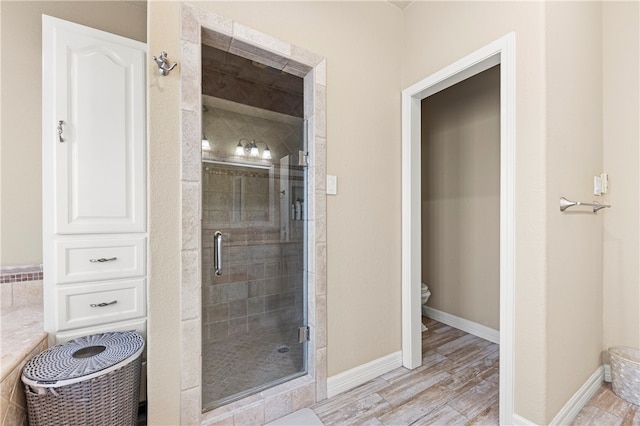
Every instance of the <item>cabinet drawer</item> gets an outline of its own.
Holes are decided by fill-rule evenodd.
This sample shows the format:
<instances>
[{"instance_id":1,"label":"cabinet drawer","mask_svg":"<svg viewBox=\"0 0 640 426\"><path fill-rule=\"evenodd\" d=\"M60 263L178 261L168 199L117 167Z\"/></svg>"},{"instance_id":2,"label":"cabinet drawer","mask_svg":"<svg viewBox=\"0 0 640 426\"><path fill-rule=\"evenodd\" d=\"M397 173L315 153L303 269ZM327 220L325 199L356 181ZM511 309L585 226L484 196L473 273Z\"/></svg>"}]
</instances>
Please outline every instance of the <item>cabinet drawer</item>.
<instances>
[{"instance_id":1,"label":"cabinet drawer","mask_svg":"<svg viewBox=\"0 0 640 426\"><path fill-rule=\"evenodd\" d=\"M56 283L67 283L93 281L144 276L145 272L146 237L136 238L99 239L87 240L55 240L55 247Z\"/></svg>"},{"instance_id":2,"label":"cabinet drawer","mask_svg":"<svg viewBox=\"0 0 640 426\"><path fill-rule=\"evenodd\" d=\"M58 312L58 330L66 330L97 325L140 317L146 315L145 279L130 280L102 283L90 283L78 286L63 286L56 289Z\"/></svg>"}]
</instances>

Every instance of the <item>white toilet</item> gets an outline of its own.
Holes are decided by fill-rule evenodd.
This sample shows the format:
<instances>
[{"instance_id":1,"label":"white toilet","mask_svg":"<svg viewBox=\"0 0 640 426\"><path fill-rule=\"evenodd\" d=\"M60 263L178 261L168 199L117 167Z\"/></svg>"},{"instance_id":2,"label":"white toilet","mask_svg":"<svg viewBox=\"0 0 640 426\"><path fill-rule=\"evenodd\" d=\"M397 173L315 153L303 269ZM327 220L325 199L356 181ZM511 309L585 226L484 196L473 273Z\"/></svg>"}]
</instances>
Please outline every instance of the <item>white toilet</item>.
<instances>
[{"instance_id":1,"label":"white toilet","mask_svg":"<svg viewBox=\"0 0 640 426\"><path fill-rule=\"evenodd\" d=\"M422 316L427 316L426 309L426 304L431 294L431 293L428 287L425 283L421 283L421 294ZM422 332L426 331L427 327L422 324Z\"/></svg>"}]
</instances>

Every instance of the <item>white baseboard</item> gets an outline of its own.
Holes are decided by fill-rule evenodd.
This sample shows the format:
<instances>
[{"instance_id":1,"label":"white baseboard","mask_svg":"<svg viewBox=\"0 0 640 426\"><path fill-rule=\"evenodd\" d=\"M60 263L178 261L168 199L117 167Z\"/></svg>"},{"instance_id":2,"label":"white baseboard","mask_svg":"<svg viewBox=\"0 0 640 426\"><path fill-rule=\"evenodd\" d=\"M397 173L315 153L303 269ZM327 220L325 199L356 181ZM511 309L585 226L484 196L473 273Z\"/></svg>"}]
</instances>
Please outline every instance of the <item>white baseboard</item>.
<instances>
[{"instance_id":1,"label":"white baseboard","mask_svg":"<svg viewBox=\"0 0 640 426\"><path fill-rule=\"evenodd\" d=\"M600 387L604 379L604 367L600 366L567 402L550 423L550 425L570 425L578 414Z\"/></svg>"},{"instance_id":2,"label":"white baseboard","mask_svg":"<svg viewBox=\"0 0 640 426\"><path fill-rule=\"evenodd\" d=\"M475 322L426 306L424 308L428 317L434 320L474 335L491 342L499 344L500 342L500 335L499 331Z\"/></svg>"},{"instance_id":3,"label":"white baseboard","mask_svg":"<svg viewBox=\"0 0 640 426\"><path fill-rule=\"evenodd\" d=\"M530 421L529 420L514 413L512 419L512 425L517 426L539 426L535 423Z\"/></svg>"},{"instance_id":4,"label":"white baseboard","mask_svg":"<svg viewBox=\"0 0 640 426\"><path fill-rule=\"evenodd\" d=\"M394 369L402 366L402 352L398 351L367 363L327 378L327 397L329 398L346 391L354 388Z\"/></svg>"}]
</instances>

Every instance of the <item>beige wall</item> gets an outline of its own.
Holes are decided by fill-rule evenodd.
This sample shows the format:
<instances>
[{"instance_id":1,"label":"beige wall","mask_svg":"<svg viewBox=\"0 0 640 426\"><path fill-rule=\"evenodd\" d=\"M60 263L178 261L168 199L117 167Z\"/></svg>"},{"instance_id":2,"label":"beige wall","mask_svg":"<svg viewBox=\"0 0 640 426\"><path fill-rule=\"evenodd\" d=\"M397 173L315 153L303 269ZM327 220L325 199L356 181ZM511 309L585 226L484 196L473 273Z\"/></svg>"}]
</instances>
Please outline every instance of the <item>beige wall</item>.
<instances>
[{"instance_id":1,"label":"beige wall","mask_svg":"<svg viewBox=\"0 0 640 426\"><path fill-rule=\"evenodd\" d=\"M333 375L396 351L400 350L400 208L400 119L399 115L400 89L399 81L400 59L398 50L401 18L399 9L383 2L297 2L293 3L203 2L199 6L325 57L327 61L327 174L338 175L338 195L327 199L328 303L328 376Z\"/></svg>"},{"instance_id":2,"label":"beige wall","mask_svg":"<svg viewBox=\"0 0 640 426\"><path fill-rule=\"evenodd\" d=\"M500 281L499 270L500 234L500 67L497 66L422 100L422 279L429 287L432 293L427 306L498 330L500 315L499 299Z\"/></svg>"},{"instance_id":3,"label":"beige wall","mask_svg":"<svg viewBox=\"0 0 640 426\"><path fill-rule=\"evenodd\" d=\"M602 350L613 343L637 346L640 339L639 305L638 230L638 7L637 3L560 2L514 3L416 2L407 8L404 17L403 86L407 86L510 31L516 32L517 143L516 320L515 397L516 413L536 423L548 423L600 364ZM559 196L592 201L592 178L604 170L613 175L611 193L598 201L621 205L597 214L569 212L561 215L558 209Z\"/></svg>"},{"instance_id":4,"label":"beige wall","mask_svg":"<svg viewBox=\"0 0 640 426\"><path fill-rule=\"evenodd\" d=\"M538 2L414 2L403 12L384 2L232 2L198 3L217 13L327 57L328 173L339 176L339 195L328 198L328 359L330 376L400 349L400 90L513 30L516 34L517 139L516 286L516 413L538 424L547 423L597 365L600 351L611 345L640 346L639 242L638 109L638 3L605 3L601 23L596 22L600 5L580 2L569 5ZM145 10L128 2L4 2L0 3L2 42L2 74L1 265L41 263L41 50L40 13L44 13L145 41ZM149 392L151 424L178 424L180 401L179 342L180 306L180 147L179 91L177 74L162 79L149 66L149 232L151 244L149 252ZM179 61L179 2L153 2L148 3L149 55L165 50ZM558 196L590 199L591 176L605 169L611 175L610 209L594 215L560 215L557 209ZM604 227L604 249L593 248ZM601 83L603 108L598 119L597 101ZM600 252L605 266L597 265ZM602 64L596 58L602 48ZM593 136L602 133L604 142Z\"/></svg>"},{"instance_id":5,"label":"beige wall","mask_svg":"<svg viewBox=\"0 0 640 426\"><path fill-rule=\"evenodd\" d=\"M543 212L556 206L547 206L545 178L546 159L544 99L544 19L545 3L541 2L414 2L405 10L403 18L403 55L402 86L407 87L446 66L512 31L516 33L516 224L516 273L515 372L515 410L517 414L539 424L545 423L546 389L546 320L545 313L546 285L546 216Z\"/></svg>"},{"instance_id":6,"label":"beige wall","mask_svg":"<svg viewBox=\"0 0 640 426\"><path fill-rule=\"evenodd\" d=\"M595 215L589 209L577 208L561 213L558 206L561 195L573 200L596 200L603 202L607 197L593 197L593 176L602 172L602 58L601 4L596 2L548 2L546 10L546 61L547 179L547 254L548 262L547 291L547 397L546 420L550 421L601 364L602 331L602 219L610 213L607 209Z\"/></svg>"},{"instance_id":7,"label":"beige wall","mask_svg":"<svg viewBox=\"0 0 640 426\"><path fill-rule=\"evenodd\" d=\"M181 394L180 347L181 303L181 252L182 242L181 227L181 162L180 81L177 68L167 77L161 77L155 68L148 67L148 151L149 165L148 169L149 267L147 362L148 380L148 424L153 425L180 425ZM151 55L166 51L170 60L179 61L180 44L178 39L180 16L180 6L178 2L153 1L148 3L148 48ZM200 411L200 407L193 407L194 412Z\"/></svg>"},{"instance_id":8,"label":"beige wall","mask_svg":"<svg viewBox=\"0 0 640 426\"><path fill-rule=\"evenodd\" d=\"M2 94L1 165L0 177L1 183L0 266L12 266L42 263L42 197L41 124L42 120L41 83L42 58L41 43L41 15L45 14L141 41L146 41L146 8L144 2L120 1L0 1L2 54L1 85Z\"/></svg>"},{"instance_id":9,"label":"beige wall","mask_svg":"<svg viewBox=\"0 0 640 426\"><path fill-rule=\"evenodd\" d=\"M613 207L604 215L603 280L604 350L612 346L628 346L640 348L640 175L639 171L640 149L640 57L640 4L636 2L604 2L603 7L603 118L604 170L610 174L611 184L608 199Z\"/></svg>"},{"instance_id":10,"label":"beige wall","mask_svg":"<svg viewBox=\"0 0 640 426\"><path fill-rule=\"evenodd\" d=\"M325 57L327 61L327 172L338 176L338 195L329 197L327 202L328 298L328 372L330 376L400 350L400 82L400 10L384 2L199 2L198 6ZM149 310L150 324L149 339L150 421L155 424L175 424L178 417L180 379L174 371L179 359L179 346L165 343L179 341L180 290L178 286L180 265L179 199L180 129L178 78L173 76L150 81L149 95L150 155L150 259L151 265ZM172 2L149 2L149 48L151 53L163 49L171 54L178 51L179 6Z\"/></svg>"}]
</instances>

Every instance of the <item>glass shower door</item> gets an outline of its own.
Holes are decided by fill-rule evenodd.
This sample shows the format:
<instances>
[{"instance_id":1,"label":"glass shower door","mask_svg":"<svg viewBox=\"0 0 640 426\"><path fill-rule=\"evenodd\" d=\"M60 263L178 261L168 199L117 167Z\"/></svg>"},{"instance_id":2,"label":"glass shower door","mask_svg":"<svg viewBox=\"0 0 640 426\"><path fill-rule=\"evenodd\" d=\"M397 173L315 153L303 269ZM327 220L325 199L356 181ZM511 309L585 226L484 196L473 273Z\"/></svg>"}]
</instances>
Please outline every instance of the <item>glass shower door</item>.
<instances>
[{"instance_id":1,"label":"glass shower door","mask_svg":"<svg viewBox=\"0 0 640 426\"><path fill-rule=\"evenodd\" d=\"M228 403L305 374L307 369L306 340L303 335L306 328L305 224L306 168L298 166L298 151L303 148L302 123L298 125L257 122L255 117L235 117L231 112L209 108L207 115L213 115L214 126L206 127L207 119L202 119L209 140L222 141L224 134L215 136L216 129L222 129L221 121L251 120L253 126L269 125L271 129L283 127L283 140L278 142L273 134L268 145L272 159L251 155L250 148L240 155L234 150L237 146L253 142L263 150L265 146L250 137L241 142L239 137L229 137L226 150L215 146L203 151L202 176L202 371L203 407L205 411ZM297 147L291 146L295 135Z\"/></svg>"}]
</instances>

